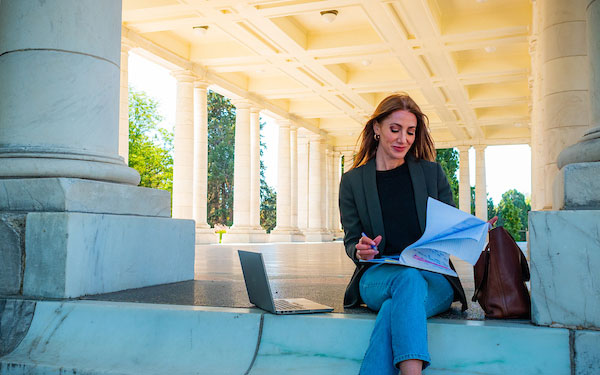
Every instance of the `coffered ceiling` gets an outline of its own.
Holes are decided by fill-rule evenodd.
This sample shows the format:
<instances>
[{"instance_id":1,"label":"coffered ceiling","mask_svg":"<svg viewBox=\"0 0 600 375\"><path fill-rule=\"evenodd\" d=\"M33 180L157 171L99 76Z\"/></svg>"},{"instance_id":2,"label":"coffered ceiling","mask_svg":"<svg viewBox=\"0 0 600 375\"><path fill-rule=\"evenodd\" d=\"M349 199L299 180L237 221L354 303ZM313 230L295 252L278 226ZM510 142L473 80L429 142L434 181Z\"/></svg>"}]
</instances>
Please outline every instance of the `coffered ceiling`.
<instances>
[{"instance_id":1,"label":"coffered ceiling","mask_svg":"<svg viewBox=\"0 0 600 375\"><path fill-rule=\"evenodd\" d=\"M338 147L354 146L362 126L379 101L391 93L403 91L409 93L429 116L433 136L439 147L476 144L509 144L530 142L530 91L528 85L530 66L528 42L531 26L531 0L200 0L123 0L123 36L140 42L171 62L185 61L213 84L216 90L231 96L250 98L278 118L287 115L305 128L327 134L330 143ZM330 23L326 22L319 12L336 9L338 16ZM204 36L194 32L193 27L209 26Z\"/></svg>"}]
</instances>

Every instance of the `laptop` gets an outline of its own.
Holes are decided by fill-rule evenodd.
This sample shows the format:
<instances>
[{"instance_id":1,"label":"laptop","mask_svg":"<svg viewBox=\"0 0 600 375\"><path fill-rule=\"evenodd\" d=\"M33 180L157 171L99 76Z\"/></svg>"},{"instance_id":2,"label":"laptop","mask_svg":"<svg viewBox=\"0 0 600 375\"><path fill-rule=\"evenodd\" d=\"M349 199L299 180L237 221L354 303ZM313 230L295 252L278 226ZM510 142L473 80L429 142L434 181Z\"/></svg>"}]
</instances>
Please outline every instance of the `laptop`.
<instances>
[{"instance_id":1,"label":"laptop","mask_svg":"<svg viewBox=\"0 0 600 375\"><path fill-rule=\"evenodd\" d=\"M262 309L275 314L293 314L306 313L329 312L333 311L332 307L324 305L302 298L273 299L262 255L261 253L238 250L240 260L247 291L250 302Z\"/></svg>"}]
</instances>

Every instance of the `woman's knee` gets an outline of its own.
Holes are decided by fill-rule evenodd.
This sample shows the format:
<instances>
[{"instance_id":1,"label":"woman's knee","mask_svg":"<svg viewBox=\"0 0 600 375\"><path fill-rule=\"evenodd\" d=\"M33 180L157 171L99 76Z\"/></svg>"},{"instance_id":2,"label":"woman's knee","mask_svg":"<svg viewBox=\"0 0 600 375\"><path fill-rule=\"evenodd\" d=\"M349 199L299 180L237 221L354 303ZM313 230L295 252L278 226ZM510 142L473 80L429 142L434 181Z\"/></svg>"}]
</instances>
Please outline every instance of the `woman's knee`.
<instances>
[{"instance_id":1,"label":"woman's knee","mask_svg":"<svg viewBox=\"0 0 600 375\"><path fill-rule=\"evenodd\" d=\"M392 285L392 291L394 294L399 293L404 293L414 295L418 295L420 294L425 295L427 291L427 282L424 278L419 270L414 268L408 267L400 267L400 270L396 274L393 280Z\"/></svg>"}]
</instances>

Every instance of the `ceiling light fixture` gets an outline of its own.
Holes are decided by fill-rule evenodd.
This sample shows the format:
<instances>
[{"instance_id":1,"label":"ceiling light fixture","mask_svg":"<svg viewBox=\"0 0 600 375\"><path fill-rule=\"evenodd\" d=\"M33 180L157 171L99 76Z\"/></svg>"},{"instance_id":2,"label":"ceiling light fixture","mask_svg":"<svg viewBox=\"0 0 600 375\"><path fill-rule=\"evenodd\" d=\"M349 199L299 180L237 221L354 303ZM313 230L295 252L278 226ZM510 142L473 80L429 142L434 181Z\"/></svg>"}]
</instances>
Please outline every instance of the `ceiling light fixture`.
<instances>
[{"instance_id":1,"label":"ceiling light fixture","mask_svg":"<svg viewBox=\"0 0 600 375\"><path fill-rule=\"evenodd\" d=\"M369 66L372 62L372 60L370 59L363 59L361 62L362 65L366 67Z\"/></svg>"},{"instance_id":2,"label":"ceiling light fixture","mask_svg":"<svg viewBox=\"0 0 600 375\"><path fill-rule=\"evenodd\" d=\"M324 11L321 11L320 13L323 20L328 23L332 23L336 18L338 14L338 11L336 10L328 10Z\"/></svg>"},{"instance_id":3,"label":"ceiling light fixture","mask_svg":"<svg viewBox=\"0 0 600 375\"><path fill-rule=\"evenodd\" d=\"M203 25L205 26L195 26L193 27L193 31L196 35L201 36L203 36L207 34L209 26Z\"/></svg>"},{"instance_id":4,"label":"ceiling light fixture","mask_svg":"<svg viewBox=\"0 0 600 375\"><path fill-rule=\"evenodd\" d=\"M489 46L484 47L485 52L490 53L492 53L496 51L496 47L491 45Z\"/></svg>"}]
</instances>

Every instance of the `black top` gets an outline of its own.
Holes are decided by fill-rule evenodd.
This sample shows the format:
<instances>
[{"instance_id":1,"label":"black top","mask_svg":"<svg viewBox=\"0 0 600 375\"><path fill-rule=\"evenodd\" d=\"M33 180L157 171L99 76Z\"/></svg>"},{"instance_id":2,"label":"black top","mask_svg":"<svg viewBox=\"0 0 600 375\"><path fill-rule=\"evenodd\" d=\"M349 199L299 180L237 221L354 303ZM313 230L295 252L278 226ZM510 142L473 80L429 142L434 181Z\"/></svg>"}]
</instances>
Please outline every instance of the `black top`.
<instances>
[{"instance_id":1,"label":"black top","mask_svg":"<svg viewBox=\"0 0 600 375\"><path fill-rule=\"evenodd\" d=\"M386 241L385 248L380 250L382 255L388 255L399 254L402 250L420 238L422 234L419 224L415 203L415 196L407 162L398 167L390 170L376 172L376 180L384 227Z\"/></svg>"}]
</instances>

